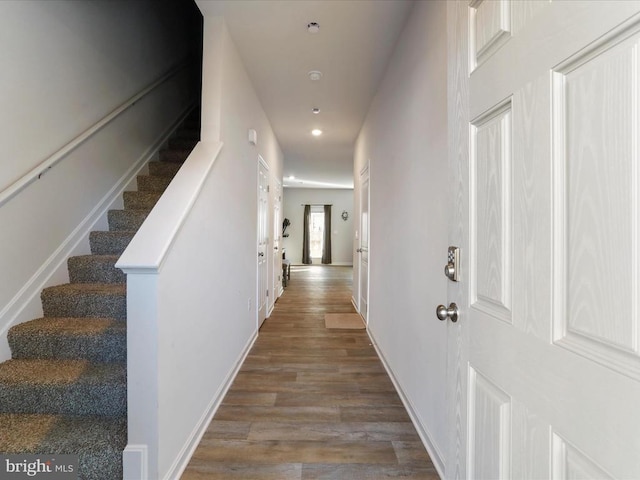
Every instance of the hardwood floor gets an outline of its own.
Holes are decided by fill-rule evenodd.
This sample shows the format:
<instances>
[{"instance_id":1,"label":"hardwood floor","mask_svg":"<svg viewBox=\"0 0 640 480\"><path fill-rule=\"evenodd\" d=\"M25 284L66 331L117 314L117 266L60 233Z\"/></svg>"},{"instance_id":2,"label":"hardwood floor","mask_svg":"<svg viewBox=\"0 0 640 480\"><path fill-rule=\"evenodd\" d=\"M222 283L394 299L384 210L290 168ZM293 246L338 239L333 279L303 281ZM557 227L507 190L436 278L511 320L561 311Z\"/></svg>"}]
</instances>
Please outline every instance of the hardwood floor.
<instances>
[{"instance_id":1,"label":"hardwood floor","mask_svg":"<svg viewBox=\"0 0 640 480\"><path fill-rule=\"evenodd\" d=\"M324 313L355 312L350 301L352 268L348 267L292 267L291 280L270 317L264 323L257 340L182 476L182 480L221 479L262 479L289 480L297 479L374 480L390 478L417 479L439 479L438 475L373 347L365 330L325 329Z\"/></svg>"}]
</instances>

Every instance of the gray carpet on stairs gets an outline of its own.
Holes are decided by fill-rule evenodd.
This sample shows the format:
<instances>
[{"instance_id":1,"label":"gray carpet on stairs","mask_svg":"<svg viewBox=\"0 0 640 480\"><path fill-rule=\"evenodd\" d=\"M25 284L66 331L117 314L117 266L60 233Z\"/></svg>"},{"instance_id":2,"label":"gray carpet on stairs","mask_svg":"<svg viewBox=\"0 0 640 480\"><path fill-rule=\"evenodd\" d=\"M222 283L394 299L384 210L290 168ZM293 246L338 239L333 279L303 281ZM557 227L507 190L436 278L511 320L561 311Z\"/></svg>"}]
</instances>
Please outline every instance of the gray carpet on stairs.
<instances>
[{"instance_id":1,"label":"gray carpet on stairs","mask_svg":"<svg viewBox=\"0 0 640 480\"><path fill-rule=\"evenodd\" d=\"M109 231L90 232L89 241L91 254L71 257L67 261L70 283L45 288L41 295L44 316L12 327L7 335L13 359L0 364L0 452L10 454L31 453L80 455L79 478L83 480L114 480L122 477L122 453L127 443L126 340L126 276L114 265L199 139L199 112L195 112L158 155L160 160L149 162L149 175L138 175L138 191L123 193L124 209L108 211Z\"/></svg>"}]
</instances>

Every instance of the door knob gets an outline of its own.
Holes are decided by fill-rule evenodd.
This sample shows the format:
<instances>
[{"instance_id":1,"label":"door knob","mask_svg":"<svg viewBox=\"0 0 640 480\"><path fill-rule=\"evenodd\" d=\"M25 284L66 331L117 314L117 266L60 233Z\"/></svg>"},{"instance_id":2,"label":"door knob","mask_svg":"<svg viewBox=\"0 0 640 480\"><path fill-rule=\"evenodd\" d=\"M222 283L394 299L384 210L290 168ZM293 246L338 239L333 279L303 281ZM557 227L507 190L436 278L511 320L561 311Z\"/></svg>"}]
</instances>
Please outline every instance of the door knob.
<instances>
[{"instance_id":1,"label":"door knob","mask_svg":"<svg viewBox=\"0 0 640 480\"><path fill-rule=\"evenodd\" d=\"M452 322L456 322L458 319L458 308L456 303L450 303L449 308L443 305L439 305L436 309L436 314L438 319L442 321L446 320L448 317Z\"/></svg>"}]
</instances>

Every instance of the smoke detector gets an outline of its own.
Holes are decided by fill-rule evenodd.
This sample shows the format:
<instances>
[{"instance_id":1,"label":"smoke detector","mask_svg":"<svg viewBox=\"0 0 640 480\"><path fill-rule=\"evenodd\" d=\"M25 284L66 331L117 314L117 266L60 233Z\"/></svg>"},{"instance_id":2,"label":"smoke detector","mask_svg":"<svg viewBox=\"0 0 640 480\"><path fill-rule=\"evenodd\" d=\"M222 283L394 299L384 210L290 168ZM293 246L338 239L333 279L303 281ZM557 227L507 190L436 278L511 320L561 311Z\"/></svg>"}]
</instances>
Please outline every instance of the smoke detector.
<instances>
[{"instance_id":1,"label":"smoke detector","mask_svg":"<svg viewBox=\"0 0 640 480\"><path fill-rule=\"evenodd\" d=\"M320 108L316 107L313 107L312 109L312 113L315 114L319 114L320 112Z\"/></svg>"},{"instance_id":2,"label":"smoke detector","mask_svg":"<svg viewBox=\"0 0 640 480\"><path fill-rule=\"evenodd\" d=\"M318 33L320 28L319 24L315 22L312 22L307 25L307 29L310 34L314 34Z\"/></svg>"},{"instance_id":3,"label":"smoke detector","mask_svg":"<svg viewBox=\"0 0 640 480\"><path fill-rule=\"evenodd\" d=\"M313 71L308 72L308 77L309 75L310 80L315 81L319 81L322 77L322 72L315 70Z\"/></svg>"}]
</instances>

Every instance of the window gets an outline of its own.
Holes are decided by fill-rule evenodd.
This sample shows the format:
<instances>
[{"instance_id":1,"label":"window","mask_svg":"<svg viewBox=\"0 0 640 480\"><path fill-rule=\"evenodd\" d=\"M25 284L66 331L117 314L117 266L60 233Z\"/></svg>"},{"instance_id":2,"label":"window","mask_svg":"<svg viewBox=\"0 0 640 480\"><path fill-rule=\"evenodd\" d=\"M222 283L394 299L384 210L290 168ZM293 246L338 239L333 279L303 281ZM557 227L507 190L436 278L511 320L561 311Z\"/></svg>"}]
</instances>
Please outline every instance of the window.
<instances>
[{"instance_id":1,"label":"window","mask_svg":"<svg viewBox=\"0 0 640 480\"><path fill-rule=\"evenodd\" d=\"M320 211L314 211L319 207L312 207L311 213L310 234L310 256L313 258L321 258L323 249L324 223L324 213L320 206Z\"/></svg>"}]
</instances>

